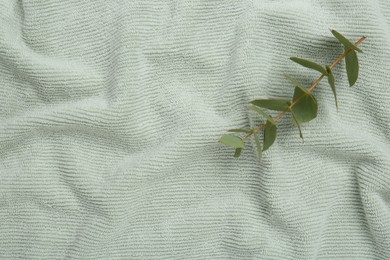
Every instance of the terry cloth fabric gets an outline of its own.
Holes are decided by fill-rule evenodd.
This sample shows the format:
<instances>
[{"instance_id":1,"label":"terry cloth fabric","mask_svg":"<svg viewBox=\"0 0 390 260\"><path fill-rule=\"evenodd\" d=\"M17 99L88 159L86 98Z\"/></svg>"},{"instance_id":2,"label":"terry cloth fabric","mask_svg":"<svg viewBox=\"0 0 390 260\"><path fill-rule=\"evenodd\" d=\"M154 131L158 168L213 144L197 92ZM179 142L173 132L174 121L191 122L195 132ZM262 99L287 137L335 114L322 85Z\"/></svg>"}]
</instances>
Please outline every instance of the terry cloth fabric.
<instances>
[{"instance_id":1,"label":"terry cloth fabric","mask_svg":"<svg viewBox=\"0 0 390 260\"><path fill-rule=\"evenodd\" d=\"M0 259L318 259L390 259L390 72L390 2L386 0L243 0L151 1L99 0L1 0L0 8ZM253 138L249 139L240 158L233 158L234 151L217 141L230 128L257 127L263 120L248 108L248 101L257 98L291 98L294 88L282 75L287 72L308 86L320 75L288 60L292 55L328 65L344 51L328 29L335 29L354 42L363 36L369 37L360 46L360 77L353 89L348 86L344 61L334 68L339 104L337 113L332 92L325 79L314 91L319 105L318 118L302 126L304 143L288 114L281 119L276 142L258 161Z\"/></svg>"}]
</instances>

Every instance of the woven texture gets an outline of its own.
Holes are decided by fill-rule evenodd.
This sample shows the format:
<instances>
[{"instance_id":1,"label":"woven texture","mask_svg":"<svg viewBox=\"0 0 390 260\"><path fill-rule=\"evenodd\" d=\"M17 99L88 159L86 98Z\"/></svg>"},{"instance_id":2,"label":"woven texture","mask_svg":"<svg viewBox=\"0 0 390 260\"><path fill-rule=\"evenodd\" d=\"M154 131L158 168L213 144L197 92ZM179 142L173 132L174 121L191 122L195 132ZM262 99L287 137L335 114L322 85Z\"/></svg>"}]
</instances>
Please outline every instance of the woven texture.
<instances>
[{"instance_id":1,"label":"woven texture","mask_svg":"<svg viewBox=\"0 0 390 260\"><path fill-rule=\"evenodd\" d=\"M390 259L390 20L390 2L386 0L257 0L249 1L225 0L170 1L160 0L67 0L35 1L1 0L0 8L0 259ZM262 120L246 107L253 98L292 97L293 87L283 76L284 71L308 85L320 75L288 60L291 55L329 64L343 52L343 48L331 34L329 28L336 29L354 42L364 35L369 37L361 46L364 52L359 55L361 76L353 89L349 87L343 62L334 69L340 106L337 113L331 89L324 80L314 91L319 104L318 118L302 126L304 144L288 114L281 119L276 142L265 154L262 161L258 161L253 139L249 140L240 158L233 158L234 151L218 143L218 138L232 128L258 126Z\"/></svg>"}]
</instances>

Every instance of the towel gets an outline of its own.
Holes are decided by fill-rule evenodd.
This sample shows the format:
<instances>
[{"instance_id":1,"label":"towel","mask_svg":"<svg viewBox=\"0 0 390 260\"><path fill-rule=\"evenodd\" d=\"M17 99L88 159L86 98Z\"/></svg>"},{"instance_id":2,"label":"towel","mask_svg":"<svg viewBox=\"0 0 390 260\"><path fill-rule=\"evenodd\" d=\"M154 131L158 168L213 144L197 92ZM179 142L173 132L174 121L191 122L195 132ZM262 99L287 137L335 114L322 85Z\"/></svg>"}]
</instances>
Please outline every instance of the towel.
<instances>
[{"instance_id":1,"label":"towel","mask_svg":"<svg viewBox=\"0 0 390 260\"><path fill-rule=\"evenodd\" d=\"M59 0L1 0L0 8L0 259L318 259L390 259L390 85L390 2L386 0L195 0L191 1ZM332 63L343 51L343 47L328 29L335 29L353 42L364 36L368 37L361 45L359 79L354 87L349 87L344 61L334 68L339 106L337 112L332 91L325 79L313 92L319 104L317 119L302 125L303 143L289 114L280 119L276 142L258 161L253 137L247 141L241 157L233 158L234 150L217 141L228 129L259 126L264 121L248 108L248 102L257 98L291 98L294 88L282 75L287 72L308 87L320 74L289 61L291 56L312 60L323 65Z\"/></svg>"}]
</instances>

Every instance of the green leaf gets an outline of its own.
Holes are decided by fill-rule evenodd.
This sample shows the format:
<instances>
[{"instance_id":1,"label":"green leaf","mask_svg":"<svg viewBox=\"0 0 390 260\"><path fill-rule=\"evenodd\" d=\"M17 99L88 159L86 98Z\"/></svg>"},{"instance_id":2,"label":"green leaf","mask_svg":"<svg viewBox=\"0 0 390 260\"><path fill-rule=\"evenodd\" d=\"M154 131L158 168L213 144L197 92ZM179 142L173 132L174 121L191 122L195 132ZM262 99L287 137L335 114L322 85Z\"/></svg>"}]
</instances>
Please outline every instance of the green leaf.
<instances>
[{"instance_id":1,"label":"green leaf","mask_svg":"<svg viewBox=\"0 0 390 260\"><path fill-rule=\"evenodd\" d=\"M310 61L295 57L291 57L290 59L295 62L303 66L317 71L321 73L326 75L327 73L325 69L320 65L311 61Z\"/></svg>"},{"instance_id":2,"label":"green leaf","mask_svg":"<svg viewBox=\"0 0 390 260\"><path fill-rule=\"evenodd\" d=\"M274 142L276 138L276 134L277 130L276 126L271 124L268 124L264 130L263 150L264 151L268 149Z\"/></svg>"},{"instance_id":3,"label":"green leaf","mask_svg":"<svg viewBox=\"0 0 390 260\"><path fill-rule=\"evenodd\" d=\"M283 111L287 109L291 104L290 100L286 99L255 99L257 100L252 100L250 103L256 106L272 110L279 111Z\"/></svg>"},{"instance_id":4,"label":"green leaf","mask_svg":"<svg viewBox=\"0 0 390 260\"><path fill-rule=\"evenodd\" d=\"M355 50L359 52L363 52L362 51L361 49L357 47L346 38L338 32L334 30L331 30L332 33L339 41L341 43L345 46L346 49L353 48L351 49Z\"/></svg>"},{"instance_id":5,"label":"green leaf","mask_svg":"<svg viewBox=\"0 0 390 260\"><path fill-rule=\"evenodd\" d=\"M271 115L267 114L266 112L259 107L256 106L252 104L250 107L250 109L256 112L264 117L273 124L275 125L275 122Z\"/></svg>"},{"instance_id":6,"label":"green leaf","mask_svg":"<svg viewBox=\"0 0 390 260\"><path fill-rule=\"evenodd\" d=\"M326 67L328 74L328 82L331 87L335 98L335 102L337 110L338 110L338 102L337 100L336 89L334 76L332 72L332 71L329 66L326 66Z\"/></svg>"},{"instance_id":7,"label":"green leaf","mask_svg":"<svg viewBox=\"0 0 390 260\"><path fill-rule=\"evenodd\" d=\"M295 113L291 110L291 112L295 125L298 127L300 136L301 139L304 140L303 137L303 136L300 125L296 117Z\"/></svg>"},{"instance_id":8,"label":"green leaf","mask_svg":"<svg viewBox=\"0 0 390 260\"><path fill-rule=\"evenodd\" d=\"M302 88L303 88L302 84L298 81L287 74L285 72L284 75L294 86L298 86Z\"/></svg>"},{"instance_id":9,"label":"green leaf","mask_svg":"<svg viewBox=\"0 0 390 260\"><path fill-rule=\"evenodd\" d=\"M346 68L348 79L351 88L354 84L355 84L358 78L359 68L358 60L356 52L352 50L347 54L345 58L346 60ZM346 47L345 50L347 50Z\"/></svg>"},{"instance_id":10,"label":"green leaf","mask_svg":"<svg viewBox=\"0 0 390 260\"><path fill-rule=\"evenodd\" d=\"M240 132L247 133L251 133L252 131L251 129L241 128L237 129L231 129L227 131L230 132Z\"/></svg>"},{"instance_id":11,"label":"green leaf","mask_svg":"<svg viewBox=\"0 0 390 260\"><path fill-rule=\"evenodd\" d=\"M242 150L242 148L236 148L235 151L234 157L238 158L239 157L240 157Z\"/></svg>"},{"instance_id":12,"label":"green leaf","mask_svg":"<svg viewBox=\"0 0 390 260\"><path fill-rule=\"evenodd\" d=\"M317 116L318 107L316 99L311 93L309 93L305 90L299 87L296 87L294 93L293 100L295 101L302 96L304 97L291 108L292 110L295 114L296 120L300 123L311 121L313 119Z\"/></svg>"},{"instance_id":13,"label":"green leaf","mask_svg":"<svg viewBox=\"0 0 390 260\"><path fill-rule=\"evenodd\" d=\"M219 140L219 142L227 146L228 146L235 148L244 148L245 145L241 138L238 137L233 135L223 135Z\"/></svg>"},{"instance_id":14,"label":"green leaf","mask_svg":"<svg viewBox=\"0 0 390 260\"><path fill-rule=\"evenodd\" d=\"M260 142L257 134L254 134L254 137L258 153L258 157L260 161L262 158L262 146Z\"/></svg>"}]
</instances>

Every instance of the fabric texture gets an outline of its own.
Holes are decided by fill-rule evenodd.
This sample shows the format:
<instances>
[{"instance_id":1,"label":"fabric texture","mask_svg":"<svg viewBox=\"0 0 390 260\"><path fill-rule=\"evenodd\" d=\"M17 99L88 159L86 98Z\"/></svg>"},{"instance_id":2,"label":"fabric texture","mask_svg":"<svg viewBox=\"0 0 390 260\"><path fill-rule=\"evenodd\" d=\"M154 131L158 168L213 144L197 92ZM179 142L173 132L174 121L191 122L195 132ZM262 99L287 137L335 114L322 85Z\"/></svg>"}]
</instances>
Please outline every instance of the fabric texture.
<instances>
[{"instance_id":1,"label":"fabric texture","mask_svg":"<svg viewBox=\"0 0 390 260\"><path fill-rule=\"evenodd\" d=\"M390 73L390 2L386 0L243 0L149 1L93 0L1 0L0 8L0 259L390 259ZM304 144L288 115L281 119L276 142L259 162L253 139L249 140L240 158L233 158L234 151L217 141L230 128L255 127L263 121L247 107L253 98L291 98L294 87L282 76L285 72L299 79L308 87L319 75L290 61L288 57L295 56L329 65L344 50L328 29L336 29L354 42L364 35L368 37L360 46L360 78L353 88L349 88L343 60L334 70L340 107L337 113L331 89L324 80L314 91L319 105L318 118L302 126Z\"/></svg>"}]
</instances>

